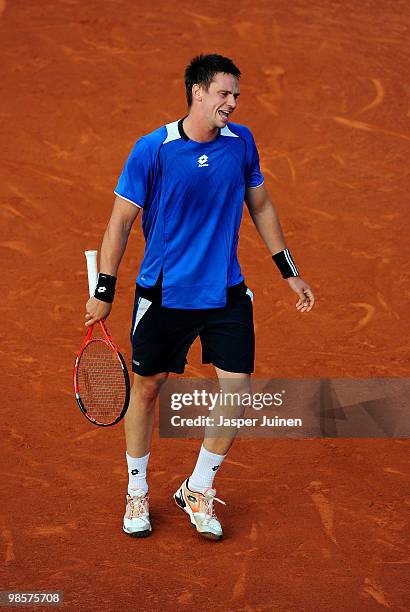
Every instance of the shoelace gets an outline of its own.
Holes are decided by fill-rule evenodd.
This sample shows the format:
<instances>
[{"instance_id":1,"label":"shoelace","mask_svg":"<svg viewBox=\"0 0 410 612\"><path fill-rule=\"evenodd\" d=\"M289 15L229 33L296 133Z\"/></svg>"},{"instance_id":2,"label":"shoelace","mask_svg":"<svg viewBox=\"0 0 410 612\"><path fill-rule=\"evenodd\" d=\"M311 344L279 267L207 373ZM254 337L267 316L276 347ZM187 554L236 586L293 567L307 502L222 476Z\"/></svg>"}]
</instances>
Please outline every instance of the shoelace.
<instances>
[{"instance_id":1,"label":"shoelace","mask_svg":"<svg viewBox=\"0 0 410 612\"><path fill-rule=\"evenodd\" d=\"M130 505L130 517L131 519L135 517L137 518L148 513L147 504L147 499L139 497L131 497L128 502Z\"/></svg>"},{"instance_id":2,"label":"shoelace","mask_svg":"<svg viewBox=\"0 0 410 612\"><path fill-rule=\"evenodd\" d=\"M213 502L216 501L226 506L226 502L212 495L208 496L204 495L205 506L206 512L206 516L204 522L209 523L213 518L217 519L214 507L213 506Z\"/></svg>"}]
</instances>

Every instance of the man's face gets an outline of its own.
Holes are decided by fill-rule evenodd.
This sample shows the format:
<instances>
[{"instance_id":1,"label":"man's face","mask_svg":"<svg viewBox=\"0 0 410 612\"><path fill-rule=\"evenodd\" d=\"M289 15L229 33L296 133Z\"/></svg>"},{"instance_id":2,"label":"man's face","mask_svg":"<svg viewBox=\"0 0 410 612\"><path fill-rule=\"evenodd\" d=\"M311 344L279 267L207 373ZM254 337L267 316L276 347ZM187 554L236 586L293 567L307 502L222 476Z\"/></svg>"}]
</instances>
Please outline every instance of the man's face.
<instances>
[{"instance_id":1,"label":"man's face","mask_svg":"<svg viewBox=\"0 0 410 612\"><path fill-rule=\"evenodd\" d=\"M200 87L200 95L202 99L201 103L199 107L202 113L206 118L211 128L222 128L230 121L230 116L236 108L238 98L240 90L239 85L239 81L235 76L224 73L217 73L214 77L209 87L208 91Z\"/></svg>"}]
</instances>

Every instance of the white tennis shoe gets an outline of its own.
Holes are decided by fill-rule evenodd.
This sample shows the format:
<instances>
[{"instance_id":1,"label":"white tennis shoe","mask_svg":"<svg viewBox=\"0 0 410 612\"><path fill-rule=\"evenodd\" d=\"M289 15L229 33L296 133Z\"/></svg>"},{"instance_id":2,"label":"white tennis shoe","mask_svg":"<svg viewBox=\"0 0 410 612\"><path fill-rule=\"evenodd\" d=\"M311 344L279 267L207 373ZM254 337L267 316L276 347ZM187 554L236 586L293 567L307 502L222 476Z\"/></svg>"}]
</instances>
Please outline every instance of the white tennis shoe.
<instances>
[{"instance_id":1,"label":"white tennis shoe","mask_svg":"<svg viewBox=\"0 0 410 612\"><path fill-rule=\"evenodd\" d=\"M226 505L223 501L217 498L215 489L209 488L202 493L196 492L189 489L189 479L187 479L174 494L174 501L190 518L192 524L200 535L208 539L219 540L223 537L223 531L220 523L215 513L213 502L216 501Z\"/></svg>"},{"instance_id":2,"label":"white tennis shoe","mask_svg":"<svg viewBox=\"0 0 410 612\"><path fill-rule=\"evenodd\" d=\"M123 521L123 531L128 535L134 537L146 537L150 535L152 531L149 515L149 495L141 489L133 490L132 495L126 494L126 509Z\"/></svg>"}]
</instances>

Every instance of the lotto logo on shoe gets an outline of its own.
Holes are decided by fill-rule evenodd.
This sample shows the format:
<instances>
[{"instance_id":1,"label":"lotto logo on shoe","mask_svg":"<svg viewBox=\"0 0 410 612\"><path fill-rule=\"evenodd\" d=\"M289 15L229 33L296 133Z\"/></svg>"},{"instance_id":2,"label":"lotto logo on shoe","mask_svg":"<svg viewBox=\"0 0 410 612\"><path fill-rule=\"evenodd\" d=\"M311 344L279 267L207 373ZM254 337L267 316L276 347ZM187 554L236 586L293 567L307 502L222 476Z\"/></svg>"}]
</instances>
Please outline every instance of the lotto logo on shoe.
<instances>
[{"instance_id":1,"label":"lotto logo on shoe","mask_svg":"<svg viewBox=\"0 0 410 612\"><path fill-rule=\"evenodd\" d=\"M131 469L131 474L133 475L137 475L139 472L139 470L137 469L133 469L132 471Z\"/></svg>"},{"instance_id":2,"label":"lotto logo on shoe","mask_svg":"<svg viewBox=\"0 0 410 612\"><path fill-rule=\"evenodd\" d=\"M203 155L199 157L197 161L198 161L198 167L207 167L208 165L208 156L204 155Z\"/></svg>"},{"instance_id":3,"label":"lotto logo on shoe","mask_svg":"<svg viewBox=\"0 0 410 612\"><path fill-rule=\"evenodd\" d=\"M212 471L216 472L220 466L219 465L215 465L217 466L212 467Z\"/></svg>"}]
</instances>

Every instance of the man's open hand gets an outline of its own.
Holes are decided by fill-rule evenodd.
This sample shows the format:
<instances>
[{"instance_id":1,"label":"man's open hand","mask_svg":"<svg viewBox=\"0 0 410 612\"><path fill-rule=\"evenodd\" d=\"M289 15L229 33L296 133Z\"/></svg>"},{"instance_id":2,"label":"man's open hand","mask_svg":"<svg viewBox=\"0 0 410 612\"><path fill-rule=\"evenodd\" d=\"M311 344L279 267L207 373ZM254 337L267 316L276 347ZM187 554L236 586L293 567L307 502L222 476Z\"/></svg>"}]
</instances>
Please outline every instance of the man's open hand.
<instances>
[{"instance_id":1,"label":"man's open hand","mask_svg":"<svg viewBox=\"0 0 410 612\"><path fill-rule=\"evenodd\" d=\"M302 277L297 276L295 277L291 277L287 279L290 288L298 294L299 298L298 302L296 303L296 307L299 311L304 312L309 312L313 307L315 300L313 292L310 286L301 278Z\"/></svg>"}]
</instances>

